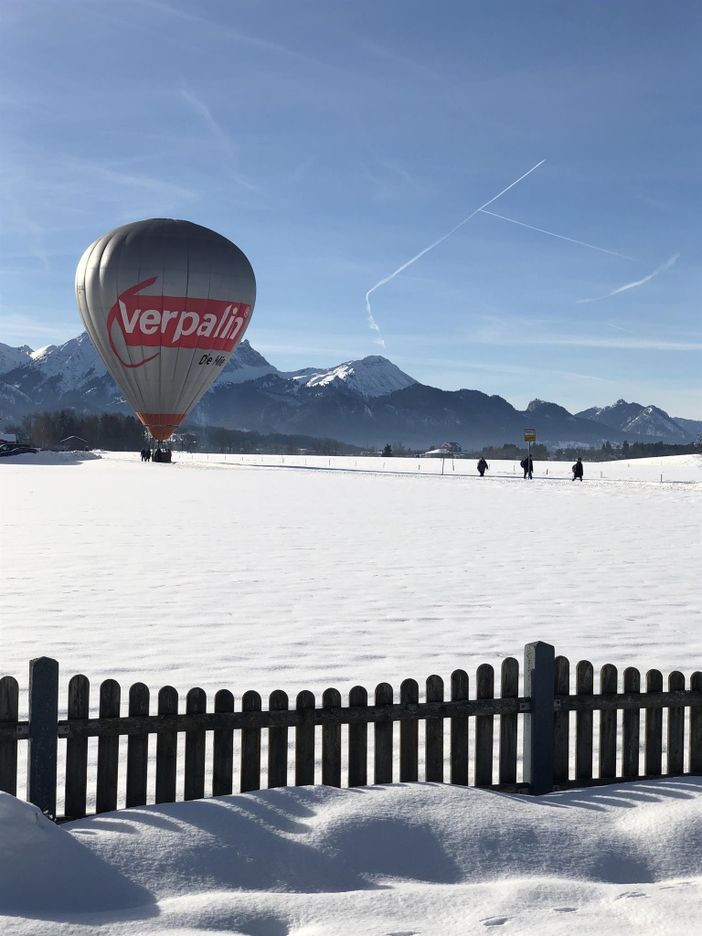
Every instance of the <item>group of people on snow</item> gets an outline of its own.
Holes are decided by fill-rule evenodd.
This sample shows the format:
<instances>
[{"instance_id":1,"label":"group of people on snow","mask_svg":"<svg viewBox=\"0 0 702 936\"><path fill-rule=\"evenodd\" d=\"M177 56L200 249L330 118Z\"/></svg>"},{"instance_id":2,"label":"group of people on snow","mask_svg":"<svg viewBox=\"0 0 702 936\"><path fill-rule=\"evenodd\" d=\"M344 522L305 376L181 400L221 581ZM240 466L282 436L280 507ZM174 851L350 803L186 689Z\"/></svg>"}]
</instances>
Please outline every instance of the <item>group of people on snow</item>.
<instances>
[{"instance_id":1,"label":"group of people on snow","mask_svg":"<svg viewBox=\"0 0 702 936\"><path fill-rule=\"evenodd\" d=\"M141 462L147 462L151 461L158 462L163 462L170 463L172 460L172 450L169 448L163 448L157 447L153 453L148 447L141 450Z\"/></svg>"},{"instance_id":2,"label":"group of people on snow","mask_svg":"<svg viewBox=\"0 0 702 936\"><path fill-rule=\"evenodd\" d=\"M524 479L533 479L534 462L530 454L519 463L524 473ZM581 457L578 457L576 463L572 464L573 481L578 480L582 482L584 473L584 468ZM484 457L481 457L477 464L477 469L481 477L484 477L486 471L489 470L489 465Z\"/></svg>"}]
</instances>

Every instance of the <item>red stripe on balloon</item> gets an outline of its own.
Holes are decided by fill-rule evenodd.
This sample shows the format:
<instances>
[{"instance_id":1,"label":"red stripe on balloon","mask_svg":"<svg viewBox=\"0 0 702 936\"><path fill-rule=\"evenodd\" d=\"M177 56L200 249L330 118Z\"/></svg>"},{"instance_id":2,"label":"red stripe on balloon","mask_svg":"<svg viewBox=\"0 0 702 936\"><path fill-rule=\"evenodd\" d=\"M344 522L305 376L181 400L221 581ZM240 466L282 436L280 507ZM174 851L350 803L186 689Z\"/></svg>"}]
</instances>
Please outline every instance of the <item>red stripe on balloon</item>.
<instances>
[{"instance_id":1,"label":"red stripe on balloon","mask_svg":"<svg viewBox=\"0 0 702 936\"><path fill-rule=\"evenodd\" d=\"M178 427L186 415L185 413L155 413L137 412L137 415L140 420L149 430L154 438L160 441L164 441L169 438Z\"/></svg>"}]
</instances>

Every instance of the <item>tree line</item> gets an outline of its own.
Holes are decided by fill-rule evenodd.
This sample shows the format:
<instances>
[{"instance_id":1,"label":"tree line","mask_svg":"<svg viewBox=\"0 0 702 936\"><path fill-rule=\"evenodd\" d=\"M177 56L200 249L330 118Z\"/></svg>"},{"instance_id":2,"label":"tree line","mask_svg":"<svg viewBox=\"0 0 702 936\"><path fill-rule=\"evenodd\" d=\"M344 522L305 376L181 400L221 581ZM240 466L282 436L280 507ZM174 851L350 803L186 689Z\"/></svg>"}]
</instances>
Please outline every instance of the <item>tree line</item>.
<instances>
[{"instance_id":1,"label":"tree line","mask_svg":"<svg viewBox=\"0 0 702 936\"><path fill-rule=\"evenodd\" d=\"M97 415L82 414L70 409L65 409L55 412L41 412L28 415L16 426L7 428L15 430L20 440L25 441L38 448L49 449L58 447L63 440L71 436L75 436L85 441L85 447L117 451L140 450L144 444L144 427L135 417L117 413L105 413Z\"/></svg>"},{"instance_id":2,"label":"tree line","mask_svg":"<svg viewBox=\"0 0 702 936\"><path fill-rule=\"evenodd\" d=\"M585 460L593 461L606 461L690 454L698 454L702 452L702 442L698 441L691 443L639 442L629 442L625 440L619 446L606 442L598 449L572 448L561 448L555 450L553 457L559 460L581 457Z\"/></svg>"},{"instance_id":3,"label":"tree line","mask_svg":"<svg viewBox=\"0 0 702 936\"><path fill-rule=\"evenodd\" d=\"M599 448L581 446L549 448L544 443L533 443L530 448L532 459L536 461L583 459L592 462L687 454L702 454L702 441L690 443L638 442L629 443L625 441L618 445L606 442ZM501 446L486 446L479 450L461 452L454 454L449 454L445 457L469 459L520 460L526 456L527 444L506 443ZM383 457L421 455L422 451L412 451L388 442L381 453ZM429 449L436 449L437 445L432 445Z\"/></svg>"},{"instance_id":4,"label":"tree line","mask_svg":"<svg viewBox=\"0 0 702 936\"><path fill-rule=\"evenodd\" d=\"M145 445L145 428L135 417L117 413L96 415L82 414L70 409L60 411L32 413L17 423L6 427L8 431L16 433L19 440L41 449L58 448L63 440L73 436L85 441L85 448L113 451L140 451ZM249 453L282 454L297 454L301 451L322 455L353 454L362 451L357 447L333 439L291 434L263 434L251 431L226 429L221 427L185 425L175 436L170 447L180 450L243 454Z\"/></svg>"},{"instance_id":5,"label":"tree line","mask_svg":"<svg viewBox=\"0 0 702 936\"><path fill-rule=\"evenodd\" d=\"M186 425L179 434L179 444L175 447L181 447L187 450L215 452L223 454L245 454L250 453L273 454L298 454L302 452L321 455L359 454L361 448L330 438L318 438L305 435L274 433L264 434L253 431L228 429L222 427Z\"/></svg>"}]
</instances>

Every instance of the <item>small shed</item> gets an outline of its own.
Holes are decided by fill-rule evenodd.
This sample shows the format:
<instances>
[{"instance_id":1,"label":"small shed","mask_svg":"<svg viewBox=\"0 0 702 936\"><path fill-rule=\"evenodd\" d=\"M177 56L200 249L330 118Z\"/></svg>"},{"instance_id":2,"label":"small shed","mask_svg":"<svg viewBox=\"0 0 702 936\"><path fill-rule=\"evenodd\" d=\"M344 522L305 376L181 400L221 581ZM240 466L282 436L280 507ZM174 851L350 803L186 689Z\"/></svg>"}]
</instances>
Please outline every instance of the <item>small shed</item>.
<instances>
[{"instance_id":1,"label":"small shed","mask_svg":"<svg viewBox=\"0 0 702 936\"><path fill-rule=\"evenodd\" d=\"M89 442L81 437L72 435L59 441L58 446L61 451L89 451L91 448Z\"/></svg>"},{"instance_id":2,"label":"small shed","mask_svg":"<svg viewBox=\"0 0 702 936\"><path fill-rule=\"evenodd\" d=\"M0 443L17 443L17 437L15 433L10 432L0 429Z\"/></svg>"}]
</instances>

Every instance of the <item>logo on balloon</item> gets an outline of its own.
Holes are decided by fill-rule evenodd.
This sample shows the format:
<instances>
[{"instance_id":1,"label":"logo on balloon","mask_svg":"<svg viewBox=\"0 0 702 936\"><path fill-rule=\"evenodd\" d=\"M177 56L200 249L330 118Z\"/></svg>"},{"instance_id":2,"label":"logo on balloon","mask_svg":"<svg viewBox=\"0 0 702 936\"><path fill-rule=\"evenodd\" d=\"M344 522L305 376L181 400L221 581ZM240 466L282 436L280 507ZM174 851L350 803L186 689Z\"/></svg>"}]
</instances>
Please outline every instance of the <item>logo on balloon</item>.
<instances>
[{"instance_id":1,"label":"logo on balloon","mask_svg":"<svg viewBox=\"0 0 702 936\"><path fill-rule=\"evenodd\" d=\"M110 346L115 356L125 368L138 368L157 358L163 348L184 348L231 353L248 323L251 308L249 304L224 300L152 295L142 296L138 293L156 282L156 276L125 289L111 308L107 318L107 328ZM135 363L124 360L115 344L114 328L118 330L127 347L152 347L160 349Z\"/></svg>"}]
</instances>

